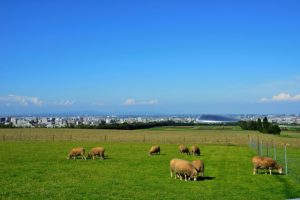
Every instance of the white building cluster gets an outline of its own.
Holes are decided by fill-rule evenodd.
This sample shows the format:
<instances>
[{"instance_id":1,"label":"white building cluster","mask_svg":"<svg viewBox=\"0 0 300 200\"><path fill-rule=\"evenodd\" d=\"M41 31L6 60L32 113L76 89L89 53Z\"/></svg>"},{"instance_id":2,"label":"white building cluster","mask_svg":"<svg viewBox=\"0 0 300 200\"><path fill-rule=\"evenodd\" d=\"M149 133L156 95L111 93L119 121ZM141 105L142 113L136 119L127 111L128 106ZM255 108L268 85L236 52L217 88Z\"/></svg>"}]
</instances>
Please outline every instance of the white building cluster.
<instances>
[{"instance_id":1,"label":"white building cluster","mask_svg":"<svg viewBox=\"0 0 300 200\"><path fill-rule=\"evenodd\" d=\"M59 128L71 126L85 125L92 126L96 126L100 124L112 124L119 123L117 124L130 123L140 123L157 122L172 121L180 123L190 123L196 120L192 117L163 116L158 116L154 117L150 116L127 116L123 117L109 116L100 116L98 117L94 116L80 117L82 116L72 117L35 117L29 116L31 117L0 117L0 124L9 125L10 123L14 127L21 127L32 128L36 127L53 128Z\"/></svg>"},{"instance_id":2,"label":"white building cluster","mask_svg":"<svg viewBox=\"0 0 300 200\"><path fill-rule=\"evenodd\" d=\"M10 124L14 127L25 127L30 128L37 127L54 128L58 128L74 126L83 125L92 126L96 126L100 124L109 124L138 123L159 122L172 121L178 123L197 123L198 116L194 115L186 115L182 116L118 116L89 116L81 117L83 116L69 117L32 117L34 116L26 117L0 117L0 125L10 125ZM233 117L238 120L256 120L259 118L263 119L264 117L268 118L269 122L273 122L277 123L281 125L286 125L295 124L300 125L300 115L230 115L230 117Z\"/></svg>"}]
</instances>

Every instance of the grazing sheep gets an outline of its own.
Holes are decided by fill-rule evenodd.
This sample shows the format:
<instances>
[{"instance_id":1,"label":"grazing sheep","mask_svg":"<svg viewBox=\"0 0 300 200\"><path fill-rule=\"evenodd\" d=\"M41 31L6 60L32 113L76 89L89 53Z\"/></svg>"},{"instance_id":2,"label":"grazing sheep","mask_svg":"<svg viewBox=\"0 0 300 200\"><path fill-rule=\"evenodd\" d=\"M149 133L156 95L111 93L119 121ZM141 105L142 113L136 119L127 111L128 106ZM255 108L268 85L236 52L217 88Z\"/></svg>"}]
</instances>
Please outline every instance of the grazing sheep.
<instances>
[{"instance_id":1,"label":"grazing sheep","mask_svg":"<svg viewBox=\"0 0 300 200\"><path fill-rule=\"evenodd\" d=\"M182 153L187 153L185 154L190 155L189 149L183 145L180 145L179 148L179 152Z\"/></svg>"},{"instance_id":2,"label":"grazing sheep","mask_svg":"<svg viewBox=\"0 0 300 200\"><path fill-rule=\"evenodd\" d=\"M88 153L88 157L91 158L91 156L94 160L95 159L97 155L98 155L101 160L104 159L104 155L105 149L102 147L94 147L96 148L92 148L90 153Z\"/></svg>"},{"instance_id":3,"label":"grazing sheep","mask_svg":"<svg viewBox=\"0 0 300 200\"><path fill-rule=\"evenodd\" d=\"M191 153L192 155L196 155L199 156L200 154L200 148L197 146L191 146Z\"/></svg>"},{"instance_id":4,"label":"grazing sheep","mask_svg":"<svg viewBox=\"0 0 300 200\"><path fill-rule=\"evenodd\" d=\"M197 179L197 171L194 167L189 161L178 159L172 159L170 162L170 167L171 176L172 178L174 172L175 174L175 179L179 176L182 181L182 177L184 177L186 182L188 180L194 179L195 182Z\"/></svg>"},{"instance_id":5,"label":"grazing sheep","mask_svg":"<svg viewBox=\"0 0 300 200\"><path fill-rule=\"evenodd\" d=\"M158 154L160 154L160 146L156 145L157 146L152 146L149 151L149 155Z\"/></svg>"},{"instance_id":6,"label":"grazing sheep","mask_svg":"<svg viewBox=\"0 0 300 200\"><path fill-rule=\"evenodd\" d=\"M81 156L83 160L84 158L86 161L85 153L85 149L81 147L77 147L79 148L73 148L70 152L68 158L68 159L72 158L75 159L78 157L76 156Z\"/></svg>"},{"instance_id":7,"label":"grazing sheep","mask_svg":"<svg viewBox=\"0 0 300 200\"><path fill-rule=\"evenodd\" d=\"M176 168L175 167L178 162L187 162L185 160L174 158L176 159L172 159L170 162L170 169L171 179L173 176L173 172L174 174L174 178L176 179L178 175L176 172Z\"/></svg>"},{"instance_id":8,"label":"grazing sheep","mask_svg":"<svg viewBox=\"0 0 300 200\"><path fill-rule=\"evenodd\" d=\"M265 169L269 170L271 176L272 170L272 169L276 169L278 172L278 173L282 174L283 173L283 169L275 160L271 159L273 158L265 157L256 156L252 158L253 168L253 174L256 174L257 170L260 169Z\"/></svg>"},{"instance_id":9,"label":"grazing sheep","mask_svg":"<svg viewBox=\"0 0 300 200\"><path fill-rule=\"evenodd\" d=\"M204 174L204 162L201 160L194 160L196 161L192 161L193 166L194 166L198 173L200 173L200 174L203 178Z\"/></svg>"}]
</instances>

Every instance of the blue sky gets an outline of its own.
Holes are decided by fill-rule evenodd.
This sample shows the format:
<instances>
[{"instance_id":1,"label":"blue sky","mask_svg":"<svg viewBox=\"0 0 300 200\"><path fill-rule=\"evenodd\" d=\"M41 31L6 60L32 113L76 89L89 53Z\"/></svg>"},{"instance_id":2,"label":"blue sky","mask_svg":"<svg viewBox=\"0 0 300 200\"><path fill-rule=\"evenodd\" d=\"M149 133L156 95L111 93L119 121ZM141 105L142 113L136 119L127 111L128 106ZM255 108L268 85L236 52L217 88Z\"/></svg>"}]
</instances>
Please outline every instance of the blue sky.
<instances>
[{"instance_id":1,"label":"blue sky","mask_svg":"<svg viewBox=\"0 0 300 200\"><path fill-rule=\"evenodd\" d=\"M121 1L4 1L0 1L0 113L6 114L78 112L90 111L116 113L159 113L163 114L194 113L300 113L300 2L296 0L278 1Z\"/></svg>"}]
</instances>

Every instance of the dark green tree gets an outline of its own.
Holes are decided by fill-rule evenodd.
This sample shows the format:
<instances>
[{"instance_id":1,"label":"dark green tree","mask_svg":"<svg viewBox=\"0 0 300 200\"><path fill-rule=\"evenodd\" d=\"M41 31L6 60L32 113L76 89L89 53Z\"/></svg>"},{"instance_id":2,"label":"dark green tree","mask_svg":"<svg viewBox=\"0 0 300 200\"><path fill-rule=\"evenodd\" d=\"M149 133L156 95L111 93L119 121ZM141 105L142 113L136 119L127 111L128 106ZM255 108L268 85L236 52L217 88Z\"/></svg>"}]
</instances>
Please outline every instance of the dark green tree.
<instances>
[{"instance_id":1,"label":"dark green tree","mask_svg":"<svg viewBox=\"0 0 300 200\"><path fill-rule=\"evenodd\" d=\"M262 122L260 118L258 118L257 123L257 129L261 132L262 132L263 126L262 127Z\"/></svg>"},{"instance_id":2,"label":"dark green tree","mask_svg":"<svg viewBox=\"0 0 300 200\"><path fill-rule=\"evenodd\" d=\"M271 124L273 125L270 125L268 129L268 133L272 134L276 134L280 135L281 131L280 127L276 124Z\"/></svg>"},{"instance_id":3,"label":"dark green tree","mask_svg":"<svg viewBox=\"0 0 300 200\"><path fill-rule=\"evenodd\" d=\"M262 124L262 132L264 133L268 133L269 128L270 124L268 121L267 117L264 117Z\"/></svg>"}]
</instances>

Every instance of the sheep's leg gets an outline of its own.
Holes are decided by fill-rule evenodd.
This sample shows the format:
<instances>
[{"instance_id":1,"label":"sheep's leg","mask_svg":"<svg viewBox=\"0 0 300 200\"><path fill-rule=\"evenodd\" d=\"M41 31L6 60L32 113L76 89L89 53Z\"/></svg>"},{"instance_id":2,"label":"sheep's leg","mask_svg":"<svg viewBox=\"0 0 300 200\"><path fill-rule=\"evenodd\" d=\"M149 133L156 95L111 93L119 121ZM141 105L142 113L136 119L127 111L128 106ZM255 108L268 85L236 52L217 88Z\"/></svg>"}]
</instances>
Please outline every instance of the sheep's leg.
<instances>
[{"instance_id":1,"label":"sheep's leg","mask_svg":"<svg viewBox=\"0 0 300 200\"><path fill-rule=\"evenodd\" d=\"M257 174L256 173L256 168L253 168L253 175Z\"/></svg>"},{"instance_id":2,"label":"sheep's leg","mask_svg":"<svg viewBox=\"0 0 300 200\"><path fill-rule=\"evenodd\" d=\"M171 179L173 176L172 170L170 171ZM176 175L175 178L176 180Z\"/></svg>"},{"instance_id":3,"label":"sheep's leg","mask_svg":"<svg viewBox=\"0 0 300 200\"><path fill-rule=\"evenodd\" d=\"M184 174L185 178L185 181L187 181L187 176L188 175Z\"/></svg>"},{"instance_id":4,"label":"sheep's leg","mask_svg":"<svg viewBox=\"0 0 300 200\"><path fill-rule=\"evenodd\" d=\"M269 168L270 176L272 173L272 168Z\"/></svg>"},{"instance_id":5,"label":"sheep's leg","mask_svg":"<svg viewBox=\"0 0 300 200\"><path fill-rule=\"evenodd\" d=\"M181 174L177 174L176 177L180 179L181 181L182 179L182 175Z\"/></svg>"}]
</instances>

